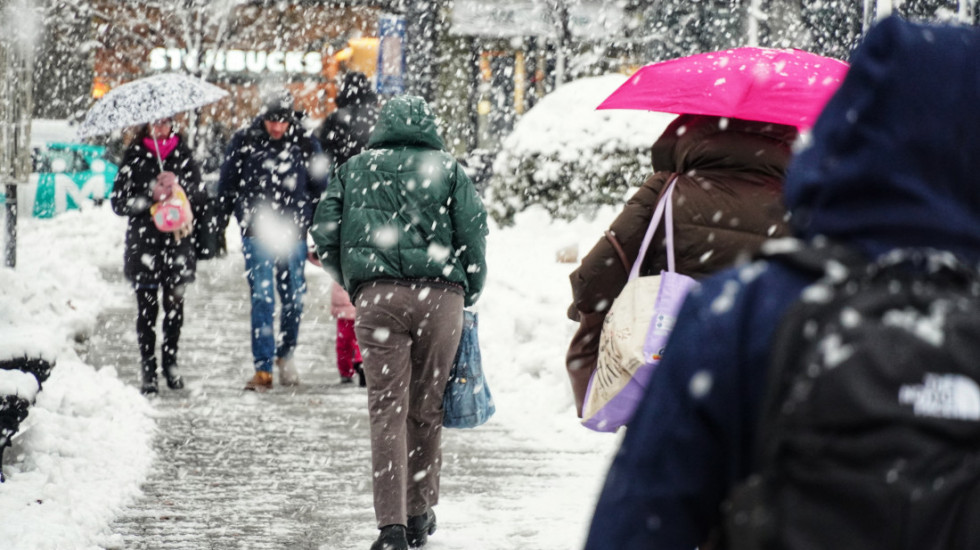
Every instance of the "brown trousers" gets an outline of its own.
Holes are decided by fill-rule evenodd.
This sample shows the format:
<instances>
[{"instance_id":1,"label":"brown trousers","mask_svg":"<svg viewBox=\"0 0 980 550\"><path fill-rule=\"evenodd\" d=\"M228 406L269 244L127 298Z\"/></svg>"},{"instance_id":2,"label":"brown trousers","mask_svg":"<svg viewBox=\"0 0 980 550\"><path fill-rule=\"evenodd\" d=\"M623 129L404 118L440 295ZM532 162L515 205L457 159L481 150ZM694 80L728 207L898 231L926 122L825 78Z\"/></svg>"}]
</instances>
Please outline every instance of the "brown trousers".
<instances>
[{"instance_id":1,"label":"brown trousers","mask_svg":"<svg viewBox=\"0 0 980 550\"><path fill-rule=\"evenodd\" d=\"M378 525L406 524L408 515L420 515L438 502L441 461L441 435L444 392L461 335L463 302L462 293L418 284L412 287L387 283L375 283L360 290L355 302L357 310L355 330L363 355L363 367L367 383L372 454L374 504Z\"/></svg>"}]
</instances>

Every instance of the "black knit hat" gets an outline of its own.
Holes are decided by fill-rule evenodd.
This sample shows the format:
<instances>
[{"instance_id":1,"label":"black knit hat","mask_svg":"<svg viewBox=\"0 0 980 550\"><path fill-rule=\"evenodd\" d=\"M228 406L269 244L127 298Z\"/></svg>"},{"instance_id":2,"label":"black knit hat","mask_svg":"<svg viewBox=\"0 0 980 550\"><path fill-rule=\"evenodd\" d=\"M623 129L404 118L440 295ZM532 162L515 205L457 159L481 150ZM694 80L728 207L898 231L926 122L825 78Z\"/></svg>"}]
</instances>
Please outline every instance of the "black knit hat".
<instances>
[{"instance_id":1,"label":"black knit hat","mask_svg":"<svg viewBox=\"0 0 980 550\"><path fill-rule=\"evenodd\" d=\"M287 90L282 90L272 94L265 99L260 114L264 120L283 122L295 122L296 118L293 97Z\"/></svg>"},{"instance_id":2,"label":"black knit hat","mask_svg":"<svg viewBox=\"0 0 980 550\"><path fill-rule=\"evenodd\" d=\"M374 91L371 81L361 72L352 71L345 74L336 99L337 108L342 108L351 105L375 105L378 101L378 97Z\"/></svg>"}]
</instances>

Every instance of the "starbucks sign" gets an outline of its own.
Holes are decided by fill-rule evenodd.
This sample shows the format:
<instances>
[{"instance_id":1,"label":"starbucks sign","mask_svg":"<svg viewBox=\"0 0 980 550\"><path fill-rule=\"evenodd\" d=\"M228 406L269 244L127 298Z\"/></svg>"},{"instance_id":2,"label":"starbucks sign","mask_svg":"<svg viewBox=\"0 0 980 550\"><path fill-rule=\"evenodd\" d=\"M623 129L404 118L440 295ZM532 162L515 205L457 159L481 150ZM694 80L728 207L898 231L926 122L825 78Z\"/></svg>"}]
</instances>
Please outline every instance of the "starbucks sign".
<instances>
[{"instance_id":1,"label":"starbucks sign","mask_svg":"<svg viewBox=\"0 0 980 550\"><path fill-rule=\"evenodd\" d=\"M193 50L157 47L150 51L149 66L151 70L179 70L183 68L193 71L198 70L200 66L213 68L217 73L292 73L319 74L322 70L322 57L320 52L247 50L232 49L224 50L206 50L202 56Z\"/></svg>"}]
</instances>

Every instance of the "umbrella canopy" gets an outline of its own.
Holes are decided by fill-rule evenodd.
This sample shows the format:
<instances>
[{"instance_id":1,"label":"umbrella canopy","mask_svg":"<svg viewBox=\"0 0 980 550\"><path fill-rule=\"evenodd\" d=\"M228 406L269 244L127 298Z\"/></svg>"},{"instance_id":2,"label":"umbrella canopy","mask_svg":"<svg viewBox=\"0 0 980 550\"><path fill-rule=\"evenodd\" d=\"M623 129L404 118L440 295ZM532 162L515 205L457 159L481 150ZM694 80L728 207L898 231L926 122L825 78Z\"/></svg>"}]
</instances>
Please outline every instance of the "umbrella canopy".
<instances>
[{"instance_id":1,"label":"umbrella canopy","mask_svg":"<svg viewBox=\"0 0 980 550\"><path fill-rule=\"evenodd\" d=\"M153 121L165 118L215 102L228 95L227 91L201 80L180 73L163 73L132 81L111 90L91 107L78 131L78 138L83 138L104 134L131 126L146 124Z\"/></svg>"},{"instance_id":2,"label":"umbrella canopy","mask_svg":"<svg viewBox=\"0 0 980 550\"><path fill-rule=\"evenodd\" d=\"M811 126L846 74L848 66L845 62L796 49L772 49L752 47L743 47L694 55L643 66L597 108L646 110L682 114L701 114L770 122L805 128Z\"/></svg>"}]
</instances>

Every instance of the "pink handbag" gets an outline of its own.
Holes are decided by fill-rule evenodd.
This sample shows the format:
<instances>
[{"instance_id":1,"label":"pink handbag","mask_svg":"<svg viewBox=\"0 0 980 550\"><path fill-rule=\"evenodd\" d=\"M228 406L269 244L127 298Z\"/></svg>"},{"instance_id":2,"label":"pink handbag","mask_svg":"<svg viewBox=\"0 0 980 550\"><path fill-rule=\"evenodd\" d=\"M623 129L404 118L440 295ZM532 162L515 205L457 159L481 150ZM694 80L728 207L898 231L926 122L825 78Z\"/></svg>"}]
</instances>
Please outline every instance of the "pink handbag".
<instances>
[{"instance_id":1,"label":"pink handbag","mask_svg":"<svg viewBox=\"0 0 980 550\"><path fill-rule=\"evenodd\" d=\"M153 218L155 226L162 232L173 232L183 226L191 220L192 216L189 202L184 191L179 185L175 185L173 191L170 196L156 203L151 207L150 212Z\"/></svg>"},{"instance_id":2,"label":"pink handbag","mask_svg":"<svg viewBox=\"0 0 980 550\"><path fill-rule=\"evenodd\" d=\"M630 420L645 392L650 376L659 363L679 310L687 294L697 283L690 277L676 272L673 236L672 195L676 177L661 196L646 232L636 260L632 266L626 286L613 303L606 317L600 338L598 363L587 388L583 408L583 426L596 431L613 432ZM655 276L639 277L639 270L661 218L665 218L668 269Z\"/></svg>"}]
</instances>

